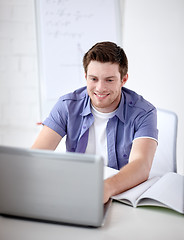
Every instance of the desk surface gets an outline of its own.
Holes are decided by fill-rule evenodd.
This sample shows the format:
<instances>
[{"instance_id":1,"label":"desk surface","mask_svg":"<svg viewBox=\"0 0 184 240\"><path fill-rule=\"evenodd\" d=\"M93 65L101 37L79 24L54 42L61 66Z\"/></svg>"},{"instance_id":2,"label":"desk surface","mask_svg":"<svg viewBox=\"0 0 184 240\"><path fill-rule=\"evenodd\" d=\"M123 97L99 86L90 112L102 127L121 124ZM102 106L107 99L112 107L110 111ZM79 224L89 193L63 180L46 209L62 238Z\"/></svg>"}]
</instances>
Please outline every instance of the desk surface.
<instances>
[{"instance_id":1,"label":"desk surface","mask_svg":"<svg viewBox=\"0 0 184 240\"><path fill-rule=\"evenodd\" d=\"M184 215L178 213L168 209L153 207L144 207L134 208L118 202L113 202L106 219L104 226L100 228L90 228L57 224L47 223L9 218L0 216L0 240L46 240L50 239L55 240L81 239L94 240L114 240L125 239L129 240L134 239L147 240L164 239L171 240L175 239L177 240L184 239Z\"/></svg>"}]
</instances>

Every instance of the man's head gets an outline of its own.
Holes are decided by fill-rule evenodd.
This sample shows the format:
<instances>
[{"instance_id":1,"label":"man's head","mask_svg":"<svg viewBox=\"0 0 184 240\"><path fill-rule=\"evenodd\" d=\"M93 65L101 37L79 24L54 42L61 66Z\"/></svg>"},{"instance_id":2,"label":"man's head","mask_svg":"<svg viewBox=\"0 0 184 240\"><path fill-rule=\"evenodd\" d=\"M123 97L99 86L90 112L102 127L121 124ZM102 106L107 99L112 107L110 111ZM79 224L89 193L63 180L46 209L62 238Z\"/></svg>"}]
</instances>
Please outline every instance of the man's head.
<instances>
[{"instance_id":1,"label":"man's head","mask_svg":"<svg viewBox=\"0 0 184 240\"><path fill-rule=\"evenodd\" d=\"M118 106L120 102L121 98L121 90L128 78L127 70L128 70L128 62L125 54L123 50L115 44L110 42L101 42L103 43L98 43L89 50L85 55L83 61L85 71L85 75L87 83L87 88L88 94L91 100L91 104L99 111L105 113L114 111Z\"/></svg>"},{"instance_id":2,"label":"man's head","mask_svg":"<svg viewBox=\"0 0 184 240\"><path fill-rule=\"evenodd\" d=\"M100 42L96 44L84 55L83 60L83 65L85 72L85 74L87 74L88 66L91 61L97 61L103 63L108 63L106 62L114 63L118 64L120 73L121 79L127 74L128 70L128 61L125 53L123 49L112 42Z\"/></svg>"}]
</instances>

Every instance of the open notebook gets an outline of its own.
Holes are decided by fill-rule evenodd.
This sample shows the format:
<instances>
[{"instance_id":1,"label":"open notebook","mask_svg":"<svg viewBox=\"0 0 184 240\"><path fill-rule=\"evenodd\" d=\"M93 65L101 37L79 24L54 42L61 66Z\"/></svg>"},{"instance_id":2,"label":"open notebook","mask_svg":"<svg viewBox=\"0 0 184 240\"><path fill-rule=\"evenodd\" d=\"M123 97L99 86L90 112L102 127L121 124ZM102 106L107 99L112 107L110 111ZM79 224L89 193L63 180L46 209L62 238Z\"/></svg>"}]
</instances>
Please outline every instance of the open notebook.
<instances>
[{"instance_id":1,"label":"open notebook","mask_svg":"<svg viewBox=\"0 0 184 240\"><path fill-rule=\"evenodd\" d=\"M112 197L113 199L135 207L142 206L157 206L169 208L174 210L180 213L184 214L184 176L181 175L174 172L169 172L160 177L158 176L153 177L153 176L149 179L141 184L120 194ZM106 167L104 173L104 178L110 177L118 173L118 170Z\"/></svg>"}]
</instances>

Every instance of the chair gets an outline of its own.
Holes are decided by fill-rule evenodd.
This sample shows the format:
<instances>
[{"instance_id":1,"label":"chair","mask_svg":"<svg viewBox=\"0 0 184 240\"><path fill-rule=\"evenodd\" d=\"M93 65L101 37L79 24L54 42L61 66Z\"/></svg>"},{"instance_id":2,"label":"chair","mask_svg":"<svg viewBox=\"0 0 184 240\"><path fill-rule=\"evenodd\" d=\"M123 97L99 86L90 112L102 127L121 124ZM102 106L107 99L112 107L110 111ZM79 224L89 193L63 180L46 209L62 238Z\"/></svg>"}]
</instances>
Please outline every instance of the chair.
<instances>
[{"instance_id":1,"label":"chair","mask_svg":"<svg viewBox=\"0 0 184 240\"><path fill-rule=\"evenodd\" d=\"M176 152L177 132L177 128L178 120L177 115L173 112L161 109L157 109L157 126L159 131L158 136L158 146L155 155L150 173L150 177L155 176L161 176L165 174L167 172L176 172Z\"/></svg>"}]
</instances>

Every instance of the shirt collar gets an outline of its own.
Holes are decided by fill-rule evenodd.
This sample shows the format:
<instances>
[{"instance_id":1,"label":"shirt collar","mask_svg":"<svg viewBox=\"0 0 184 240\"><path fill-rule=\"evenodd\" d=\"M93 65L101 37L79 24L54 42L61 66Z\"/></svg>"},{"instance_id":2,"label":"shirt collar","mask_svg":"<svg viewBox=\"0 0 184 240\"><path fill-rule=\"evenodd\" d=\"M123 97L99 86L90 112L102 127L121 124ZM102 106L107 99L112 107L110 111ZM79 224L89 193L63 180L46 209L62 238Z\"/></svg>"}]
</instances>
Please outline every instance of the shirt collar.
<instances>
[{"instance_id":1,"label":"shirt collar","mask_svg":"<svg viewBox=\"0 0 184 240\"><path fill-rule=\"evenodd\" d=\"M86 97L83 110L81 114L81 116L86 116L90 114L91 114L91 110L90 99L89 95L87 94L87 90L86 93Z\"/></svg>"},{"instance_id":2,"label":"shirt collar","mask_svg":"<svg viewBox=\"0 0 184 240\"><path fill-rule=\"evenodd\" d=\"M125 101L125 97L123 93L123 89L122 87L122 91L120 103L118 107L115 115L124 123L125 121L125 115L124 117L125 107L124 105ZM82 110L81 116L86 116L90 114L91 114L91 109L90 98L86 90L86 98L83 111Z\"/></svg>"},{"instance_id":3,"label":"shirt collar","mask_svg":"<svg viewBox=\"0 0 184 240\"><path fill-rule=\"evenodd\" d=\"M120 122L121 120L124 124L125 120L124 113L124 107L125 109L124 104L125 100L124 102L124 95L122 91L121 98L121 99L118 107L115 115L120 119Z\"/></svg>"}]
</instances>

